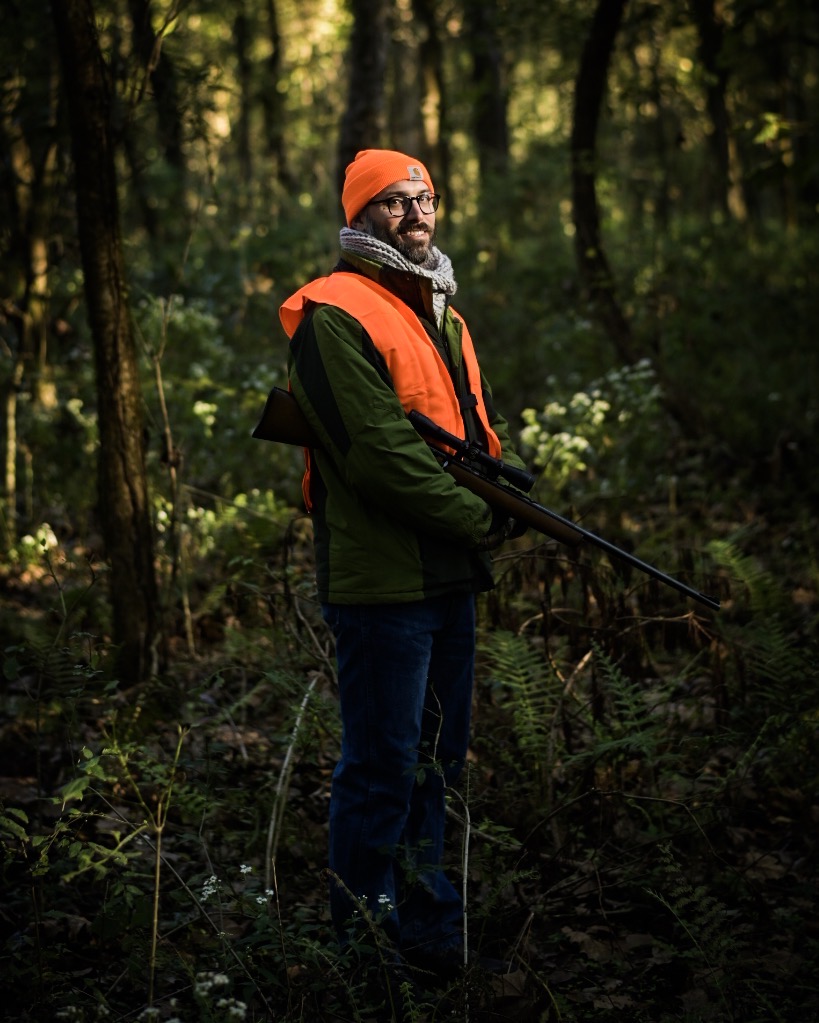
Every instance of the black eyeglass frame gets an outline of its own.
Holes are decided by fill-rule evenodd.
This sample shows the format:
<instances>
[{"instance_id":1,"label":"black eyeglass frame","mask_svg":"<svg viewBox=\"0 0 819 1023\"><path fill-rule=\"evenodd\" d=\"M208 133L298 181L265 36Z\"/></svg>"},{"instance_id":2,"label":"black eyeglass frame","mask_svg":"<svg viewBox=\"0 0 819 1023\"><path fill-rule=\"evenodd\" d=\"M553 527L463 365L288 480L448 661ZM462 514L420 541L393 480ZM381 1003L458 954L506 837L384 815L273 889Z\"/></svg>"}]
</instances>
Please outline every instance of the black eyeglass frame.
<instances>
[{"instance_id":1,"label":"black eyeglass frame","mask_svg":"<svg viewBox=\"0 0 819 1023\"><path fill-rule=\"evenodd\" d=\"M423 193L418 196L408 196L394 195L378 200L373 200L365 204L365 208L372 205L384 205L389 215L395 218L407 216L412 206L412 202L417 202L421 213L427 215L437 211L441 196L435 193ZM397 201L401 203L400 212L392 212L389 204ZM428 200L431 205L432 210L425 210L421 203Z\"/></svg>"}]
</instances>

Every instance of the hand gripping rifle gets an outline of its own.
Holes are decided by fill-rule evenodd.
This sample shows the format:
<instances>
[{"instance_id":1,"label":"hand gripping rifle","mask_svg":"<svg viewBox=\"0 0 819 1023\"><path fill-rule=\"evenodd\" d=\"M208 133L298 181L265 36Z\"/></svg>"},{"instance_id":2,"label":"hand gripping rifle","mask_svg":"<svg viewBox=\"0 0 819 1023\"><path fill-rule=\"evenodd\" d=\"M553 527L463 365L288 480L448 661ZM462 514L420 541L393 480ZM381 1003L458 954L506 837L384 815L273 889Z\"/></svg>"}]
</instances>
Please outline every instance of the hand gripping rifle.
<instances>
[{"instance_id":1,"label":"hand gripping rifle","mask_svg":"<svg viewBox=\"0 0 819 1023\"><path fill-rule=\"evenodd\" d=\"M719 610L720 602L692 588L571 521L537 503L527 496L536 478L525 470L504 464L475 445L448 432L420 413L412 410L407 419L427 442L444 470L459 484L479 496L489 505L537 531L567 546L576 547L585 541L713 610ZM274 387L269 394L260 421L251 434L255 438L306 447L319 447L319 443L291 392Z\"/></svg>"}]
</instances>

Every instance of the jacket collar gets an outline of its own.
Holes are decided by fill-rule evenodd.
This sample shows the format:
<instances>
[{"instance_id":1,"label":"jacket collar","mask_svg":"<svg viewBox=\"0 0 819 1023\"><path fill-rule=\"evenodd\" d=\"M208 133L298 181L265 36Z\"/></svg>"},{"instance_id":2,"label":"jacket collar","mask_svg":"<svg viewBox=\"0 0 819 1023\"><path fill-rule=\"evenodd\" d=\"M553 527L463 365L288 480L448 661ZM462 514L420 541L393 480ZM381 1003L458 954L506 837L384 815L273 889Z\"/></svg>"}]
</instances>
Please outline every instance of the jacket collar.
<instances>
[{"instance_id":1,"label":"jacket collar","mask_svg":"<svg viewBox=\"0 0 819 1023\"><path fill-rule=\"evenodd\" d=\"M353 253L345 251L332 272L342 271L357 273L368 277L388 290L406 304L417 316L434 324L435 318L432 297L432 283L427 277L407 271L399 270Z\"/></svg>"}]
</instances>

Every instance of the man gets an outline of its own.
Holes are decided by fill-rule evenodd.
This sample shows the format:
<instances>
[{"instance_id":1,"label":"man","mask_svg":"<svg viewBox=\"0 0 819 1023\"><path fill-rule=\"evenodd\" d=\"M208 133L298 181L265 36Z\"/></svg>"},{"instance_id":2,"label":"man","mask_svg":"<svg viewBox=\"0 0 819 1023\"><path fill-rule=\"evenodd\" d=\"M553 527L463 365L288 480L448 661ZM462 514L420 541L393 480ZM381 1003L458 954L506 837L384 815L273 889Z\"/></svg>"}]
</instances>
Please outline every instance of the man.
<instances>
[{"instance_id":1,"label":"man","mask_svg":"<svg viewBox=\"0 0 819 1023\"><path fill-rule=\"evenodd\" d=\"M342 730L342 754L333 776L330 810L330 903L333 922L344 944L369 914L403 958L432 968L462 956L463 904L458 892L442 869L446 787L455 781L464 764L469 734L475 639L475 594L492 586L487 550L503 541L509 530L480 498L454 483L405 416L415 408L451 432L480 442L494 456L522 465L510 449L507 422L496 413L465 324L449 304L457 288L450 260L434 245L438 202L429 172L419 160L393 150L364 150L347 167L342 197L347 226L340 232L341 260L330 275L309 283L284 303L279 313L290 342L288 383L322 445L308 453L303 495L313 518L318 595L335 637Z\"/></svg>"}]
</instances>

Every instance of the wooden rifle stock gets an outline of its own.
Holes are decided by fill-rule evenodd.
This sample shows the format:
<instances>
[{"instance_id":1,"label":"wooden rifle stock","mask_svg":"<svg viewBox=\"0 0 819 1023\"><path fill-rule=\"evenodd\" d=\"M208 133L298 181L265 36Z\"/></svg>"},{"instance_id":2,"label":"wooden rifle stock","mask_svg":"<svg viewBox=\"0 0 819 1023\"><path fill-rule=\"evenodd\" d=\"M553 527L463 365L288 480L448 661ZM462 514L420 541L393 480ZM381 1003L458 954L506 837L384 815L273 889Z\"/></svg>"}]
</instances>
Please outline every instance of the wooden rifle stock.
<instances>
[{"instance_id":1,"label":"wooden rifle stock","mask_svg":"<svg viewBox=\"0 0 819 1023\"><path fill-rule=\"evenodd\" d=\"M507 469L517 474L521 471L484 456L489 463L494 463L492 475L482 470L481 465L467 460L474 451L463 440L445 431L419 413L411 411L407 417L422 436L432 435L453 450L448 450L428 441L442 468L460 484L483 499L486 503L531 528L567 546L576 547L585 541L713 610L719 610L721 602L694 589L532 500L526 494L492 477L505 476ZM319 447L320 443L291 393L280 388L273 388L269 394L260 420L251 435L255 438L310 448Z\"/></svg>"}]
</instances>

